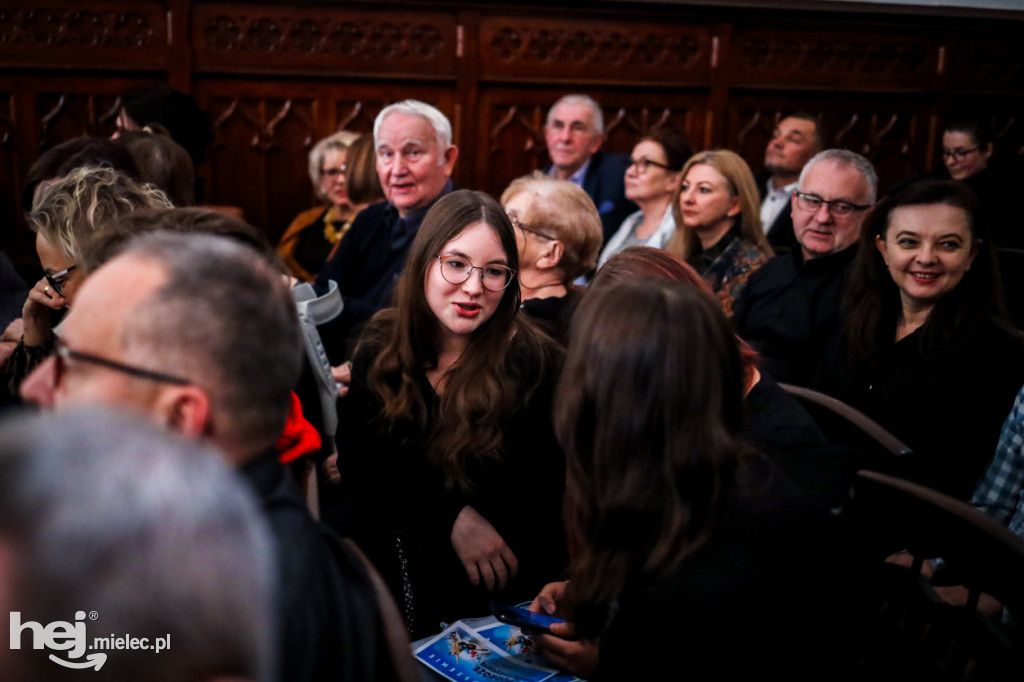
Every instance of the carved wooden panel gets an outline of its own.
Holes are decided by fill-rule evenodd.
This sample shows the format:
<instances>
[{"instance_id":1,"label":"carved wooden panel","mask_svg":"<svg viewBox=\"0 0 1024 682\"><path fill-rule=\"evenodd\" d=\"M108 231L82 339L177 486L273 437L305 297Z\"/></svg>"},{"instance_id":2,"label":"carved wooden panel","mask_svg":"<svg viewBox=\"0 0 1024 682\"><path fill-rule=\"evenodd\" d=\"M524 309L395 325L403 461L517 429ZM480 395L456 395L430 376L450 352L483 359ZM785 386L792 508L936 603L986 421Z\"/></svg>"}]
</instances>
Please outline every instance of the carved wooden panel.
<instances>
[{"instance_id":1,"label":"carved wooden panel","mask_svg":"<svg viewBox=\"0 0 1024 682\"><path fill-rule=\"evenodd\" d=\"M959 36L949 51L950 61L949 70L950 80L954 89L969 91L1011 90L1019 92L1024 91L1024 50L1020 36L988 32L984 34L971 34Z\"/></svg>"},{"instance_id":2,"label":"carved wooden panel","mask_svg":"<svg viewBox=\"0 0 1024 682\"><path fill-rule=\"evenodd\" d=\"M489 89L481 93L476 138L485 142L476 146L474 162L478 170L474 187L498 196L512 180L529 172L547 167L550 163L546 148L544 128L549 108L564 92L547 93L533 89ZM629 154L642 134L654 126L669 125L688 135L695 147L699 147L703 114L703 97L675 94L662 100L660 106L650 106L650 97L638 96L634 93L591 93L602 104L606 137L603 150Z\"/></svg>"},{"instance_id":3,"label":"carved wooden panel","mask_svg":"<svg viewBox=\"0 0 1024 682\"><path fill-rule=\"evenodd\" d=\"M729 53L728 70L733 84L760 87L775 85L791 88L816 87L834 89L882 89L894 87L910 90L920 90L935 87L939 48L938 42L929 36L842 29L828 30L808 26L803 30L796 29L786 30L738 27L733 37Z\"/></svg>"},{"instance_id":4,"label":"carved wooden panel","mask_svg":"<svg viewBox=\"0 0 1024 682\"><path fill-rule=\"evenodd\" d=\"M62 141L82 135L96 135L107 138L113 133L120 104L119 94L114 94L63 92L47 92L38 94L38 108L40 131L39 148L44 149Z\"/></svg>"},{"instance_id":5,"label":"carved wooden panel","mask_svg":"<svg viewBox=\"0 0 1024 682\"><path fill-rule=\"evenodd\" d=\"M299 9L287 7L222 4L202 4L193 8L192 33L196 69L202 71L313 72L337 74L384 73L406 73L415 76L454 74L457 44L455 21L453 15L400 12L374 12L306 7Z\"/></svg>"},{"instance_id":6,"label":"carved wooden panel","mask_svg":"<svg viewBox=\"0 0 1024 682\"><path fill-rule=\"evenodd\" d=\"M20 213L19 199L20 193L20 176L23 171L15 141L15 97L13 92L0 92L0 215L4 221L4 228L0 230L0 251L10 251L18 247L15 242L17 232L12 219Z\"/></svg>"},{"instance_id":7,"label":"carved wooden panel","mask_svg":"<svg viewBox=\"0 0 1024 682\"><path fill-rule=\"evenodd\" d=\"M541 78L548 82L592 78L608 81L671 83L678 85L705 84L710 80L711 38L709 29L703 26L640 24L627 26L613 22L558 20L536 17L491 17L483 20L480 27L481 77L486 80L508 77L521 78Z\"/></svg>"},{"instance_id":8,"label":"carved wooden panel","mask_svg":"<svg viewBox=\"0 0 1024 682\"><path fill-rule=\"evenodd\" d=\"M75 2L71 0L38 0L15 2L0 0L0 65L21 67L42 66L78 67L84 64L125 69L165 68L168 62L167 13L163 2L131 1L96 3Z\"/></svg>"},{"instance_id":9,"label":"carved wooden panel","mask_svg":"<svg viewBox=\"0 0 1024 682\"><path fill-rule=\"evenodd\" d=\"M863 155L872 162L879 177L879 186L881 190L914 173L927 170L928 160L925 151L930 142L927 109L922 102L905 98L883 97L837 97L831 100L822 100L806 95L802 97L773 98L745 97L734 100L729 116L728 140L725 145L741 154L755 172L763 169L764 152L776 123L788 113L798 109L820 117L826 134L825 147L849 149Z\"/></svg>"}]
</instances>

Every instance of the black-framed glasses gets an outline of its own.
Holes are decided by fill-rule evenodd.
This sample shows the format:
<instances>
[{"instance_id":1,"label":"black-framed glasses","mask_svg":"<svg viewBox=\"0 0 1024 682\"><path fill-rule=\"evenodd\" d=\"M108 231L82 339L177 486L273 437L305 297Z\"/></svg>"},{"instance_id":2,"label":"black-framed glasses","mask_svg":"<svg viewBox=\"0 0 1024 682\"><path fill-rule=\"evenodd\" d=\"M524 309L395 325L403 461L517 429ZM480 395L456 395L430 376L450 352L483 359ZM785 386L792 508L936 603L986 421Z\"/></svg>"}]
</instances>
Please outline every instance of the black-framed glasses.
<instances>
[{"instance_id":1,"label":"black-framed glasses","mask_svg":"<svg viewBox=\"0 0 1024 682\"><path fill-rule=\"evenodd\" d=\"M644 158L640 159L631 159L627 169L630 167L635 166L639 174L645 174L651 166L657 167L669 171L673 170L669 165L659 162Z\"/></svg>"},{"instance_id":2,"label":"black-framed glasses","mask_svg":"<svg viewBox=\"0 0 1024 682\"><path fill-rule=\"evenodd\" d=\"M473 266L471 262L464 257L455 255L440 255L435 257L440 261L441 276L449 283L458 285L467 281L472 274L473 270L480 270L482 282L485 289L494 292L502 291L508 286L515 274L514 270L504 265L498 264L491 264L483 266Z\"/></svg>"},{"instance_id":3,"label":"black-framed glasses","mask_svg":"<svg viewBox=\"0 0 1024 682\"><path fill-rule=\"evenodd\" d=\"M66 372L65 362L72 360L102 367L138 378L182 386L194 383L187 379L160 372L137 367L69 348L59 336L54 336L55 346L53 357L55 362L53 384L55 388L60 384Z\"/></svg>"},{"instance_id":4,"label":"black-framed glasses","mask_svg":"<svg viewBox=\"0 0 1024 682\"><path fill-rule=\"evenodd\" d=\"M557 238L523 224L518 218L514 211L509 211L507 214L513 226L523 231L536 235L545 239L555 241Z\"/></svg>"},{"instance_id":5,"label":"black-framed glasses","mask_svg":"<svg viewBox=\"0 0 1024 682\"><path fill-rule=\"evenodd\" d=\"M796 206L801 210L807 212L815 212L823 205L825 205L830 214L836 217L846 217L857 211L865 210L871 207L870 205L860 205L844 200L826 200L814 194L805 193L798 191L793 191L796 198Z\"/></svg>"},{"instance_id":6,"label":"black-framed glasses","mask_svg":"<svg viewBox=\"0 0 1024 682\"><path fill-rule=\"evenodd\" d=\"M69 273L76 269L77 265L72 265L63 270L53 274L46 274L44 275L50 285L58 295L63 296L63 287L69 278Z\"/></svg>"},{"instance_id":7,"label":"black-framed glasses","mask_svg":"<svg viewBox=\"0 0 1024 682\"><path fill-rule=\"evenodd\" d=\"M963 160L970 154L980 149L980 146L976 146L968 149L956 149L952 150L943 148L941 154L943 159L951 158L958 162Z\"/></svg>"},{"instance_id":8,"label":"black-framed glasses","mask_svg":"<svg viewBox=\"0 0 1024 682\"><path fill-rule=\"evenodd\" d=\"M345 173L347 169L347 164L342 164L335 168L321 169L321 175L332 178Z\"/></svg>"}]
</instances>

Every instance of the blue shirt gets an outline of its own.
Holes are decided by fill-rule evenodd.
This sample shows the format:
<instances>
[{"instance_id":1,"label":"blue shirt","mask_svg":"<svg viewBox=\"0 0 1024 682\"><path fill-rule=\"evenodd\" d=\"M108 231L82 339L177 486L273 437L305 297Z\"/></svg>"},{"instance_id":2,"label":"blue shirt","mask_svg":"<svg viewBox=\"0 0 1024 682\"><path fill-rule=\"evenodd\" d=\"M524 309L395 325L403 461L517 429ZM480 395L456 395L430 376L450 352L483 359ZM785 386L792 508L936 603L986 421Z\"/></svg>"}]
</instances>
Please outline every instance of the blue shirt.
<instances>
[{"instance_id":1,"label":"blue shirt","mask_svg":"<svg viewBox=\"0 0 1024 682\"><path fill-rule=\"evenodd\" d=\"M1024 386L1016 396L1012 410L1005 420L993 458L978 484L971 501L979 509L1004 524L1008 524L1009 529L1024 539Z\"/></svg>"}]
</instances>

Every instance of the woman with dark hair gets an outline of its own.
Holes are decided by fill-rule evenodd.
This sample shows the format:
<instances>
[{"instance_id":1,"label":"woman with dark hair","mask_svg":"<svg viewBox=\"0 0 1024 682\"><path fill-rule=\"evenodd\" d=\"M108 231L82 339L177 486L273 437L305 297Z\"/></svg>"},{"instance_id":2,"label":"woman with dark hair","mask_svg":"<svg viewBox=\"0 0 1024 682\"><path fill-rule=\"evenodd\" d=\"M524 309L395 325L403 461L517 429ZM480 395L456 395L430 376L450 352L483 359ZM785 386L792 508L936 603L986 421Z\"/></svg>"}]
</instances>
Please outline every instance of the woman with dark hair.
<instances>
[{"instance_id":1,"label":"woman with dark hair","mask_svg":"<svg viewBox=\"0 0 1024 682\"><path fill-rule=\"evenodd\" d=\"M941 158L949 178L963 182L975 192L986 216L994 247L1024 249L1024 228L1019 217L1018 198L1023 187L1020 169L998 161L994 156L994 147L991 127L981 116L958 115L951 118L943 129Z\"/></svg>"},{"instance_id":2,"label":"woman with dark hair","mask_svg":"<svg viewBox=\"0 0 1024 682\"><path fill-rule=\"evenodd\" d=\"M1004 419L1024 378L1024 347L1004 308L1000 280L988 234L973 193L959 182L928 180L912 184L877 204L866 220L846 296L847 330L834 375L819 387L860 408L912 448L916 455L914 477L920 482L961 499L969 499L978 478L993 452Z\"/></svg>"},{"instance_id":3,"label":"woman with dark hair","mask_svg":"<svg viewBox=\"0 0 1024 682\"><path fill-rule=\"evenodd\" d=\"M600 639L597 668L587 672L590 680L661 679L666 666L678 666L676 677L691 679L740 679L784 674L786 679L827 678L845 663L825 638L842 647L844 634L830 629L850 615L833 601L826 614L811 603L843 590L837 583L825 592L823 583L838 578L803 558L808 546L816 553L826 547L801 520L793 484L741 437L745 372L737 340L716 299L691 285L661 280L642 280L604 289L584 298L574 320L569 352L556 396L555 425L568 465L564 523L573 552L568 583L540 595L532 608L568 616L577 636Z\"/></svg>"},{"instance_id":4,"label":"woman with dark hair","mask_svg":"<svg viewBox=\"0 0 1024 682\"><path fill-rule=\"evenodd\" d=\"M194 205L195 181L194 165L186 150L171 138L164 128L155 124L139 130L123 132L115 141L126 149L132 156L138 168L141 179L164 191L175 207L185 207Z\"/></svg>"},{"instance_id":5,"label":"woman with dark hair","mask_svg":"<svg viewBox=\"0 0 1024 682\"><path fill-rule=\"evenodd\" d=\"M749 167L741 157L728 150L712 150L693 155L681 172L682 179L671 197L671 204L678 230L664 248L693 267L719 298L727 315L731 317L733 304L751 276L773 253L762 230L760 219L760 201L755 181Z\"/></svg>"},{"instance_id":6,"label":"woman with dark hair","mask_svg":"<svg viewBox=\"0 0 1024 682\"><path fill-rule=\"evenodd\" d=\"M444 196L430 209L416 235L391 308L381 311L368 323L355 350L350 388L339 409L338 447L341 482L350 507L346 531L359 541L385 578L402 608L413 639L439 631L441 621L488 614L488 600L495 597L514 602L532 597L541 585L559 576L568 559L559 517L564 483L564 459L552 433L550 399L560 362L556 346L519 313L517 237L503 208L488 195L463 190Z\"/></svg>"},{"instance_id":7,"label":"woman with dark hair","mask_svg":"<svg viewBox=\"0 0 1024 682\"><path fill-rule=\"evenodd\" d=\"M627 217L601 252L598 262L599 266L620 251L631 246L645 246L663 248L676 231L677 225L671 206L671 198L679 183L683 167L694 152L684 136L671 128L656 127L643 136L633 149L629 165L626 169L624 183L626 198L636 203L640 210Z\"/></svg>"}]
</instances>

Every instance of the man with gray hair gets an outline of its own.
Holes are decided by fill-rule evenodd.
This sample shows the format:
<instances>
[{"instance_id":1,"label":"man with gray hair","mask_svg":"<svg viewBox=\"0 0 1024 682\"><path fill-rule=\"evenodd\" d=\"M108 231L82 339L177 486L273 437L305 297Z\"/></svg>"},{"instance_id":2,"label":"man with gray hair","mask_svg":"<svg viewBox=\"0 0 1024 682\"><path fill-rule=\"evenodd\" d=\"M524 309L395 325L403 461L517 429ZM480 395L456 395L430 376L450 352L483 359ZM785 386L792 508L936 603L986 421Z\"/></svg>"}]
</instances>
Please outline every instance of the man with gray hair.
<instances>
[{"instance_id":1,"label":"man with gray hair","mask_svg":"<svg viewBox=\"0 0 1024 682\"><path fill-rule=\"evenodd\" d=\"M0 619L0 678L46 682L82 679L82 667L92 667L110 682L192 682L234 679L271 680L272 669L271 628L274 566L271 536L254 495L215 450L128 415L93 408L56 415L17 415L0 425ZM71 625L65 636L50 637L54 624Z\"/></svg>"},{"instance_id":2,"label":"man with gray hair","mask_svg":"<svg viewBox=\"0 0 1024 682\"><path fill-rule=\"evenodd\" d=\"M344 302L343 313L320 328L332 365L347 360L345 346L359 326L385 305L405 264L409 247L427 211L436 200L455 189L450 179L459 151L452 143L452 130L449 120L435 107L416 100L406 100L385 107L376 118L374 125L374 142L377 155L377 171L386 199L361 211L332 257L326 262L317 279L317 287L326 290L330 280L336 281Z\"/></svg>"},{"instance_id":3,"label":"man with gray hair","mask_svg":"<svg viewBox=\"0 0 1024 682\"><path fill-rule=\"evenodd\" d=\"M626 155L600 152L604 139L604 125L603 114L597 102L588 96L580 94L570 94L562 97L549 110L545 127L545 139L552 163L545 172L559 179L570 181L583 188L594 202L602 221L603 243L607 241L620 227L625 218L637 210L637 206L624 197L624 176L630 161Z\"/></svg>"},{"instance_id":4,"label":"man with gray hair","mask_svg":"<svg viewBox=\"0 0 1024 682\"><path fill-rule=\"evenodd\" d=\"M738 334L761 353L763 367L778 381L807 386L821 361L824 350L841 330L841 300L847 275L855 255L864 218L876 200L877 176L870 162L862 156L848 150L830 149L818 153L804 167L789 201L798 248L773 258L752 275L734 308L733 322Z\"/></svg>"},{"instance_id":5,"label":"man with gray hair","mask_svg":"<svg viewBox=\"0 0 1024 682\"><path fill-rule=\"evenodd\" d=\"M212 235L153 232L133 239L86 280L62 328L55 351L22 385L23 397L56 410L83 404L102 404L127 408L188 436L202 438L218 446L260 498L276 544L277 569L275 635L278 680L355 680L393 678L392 652L385 653L381 610L389 604L377 600L364 564L313 521L290 475L278 461L275 446L284 426L303 356L297 314L284 277L263 256L245 245Z\"/></svg>"}]
</instances>

